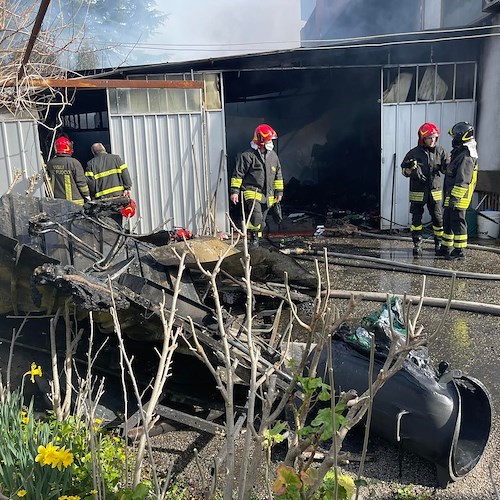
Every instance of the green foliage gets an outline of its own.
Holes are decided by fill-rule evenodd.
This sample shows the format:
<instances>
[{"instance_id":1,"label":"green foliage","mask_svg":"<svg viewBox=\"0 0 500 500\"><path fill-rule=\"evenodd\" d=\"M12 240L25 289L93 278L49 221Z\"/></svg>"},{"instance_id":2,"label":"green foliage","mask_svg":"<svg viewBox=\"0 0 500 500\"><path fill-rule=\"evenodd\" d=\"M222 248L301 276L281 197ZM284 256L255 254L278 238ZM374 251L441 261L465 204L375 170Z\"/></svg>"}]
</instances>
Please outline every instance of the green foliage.
<instances>
[{"instance_id":1,"label":"green foliage","mask_svg":"<svg viewBox=\"0 0 500 500\"><path fill-rule=\"evenodd\" d=\"M191 500L192 496L189 492L188 488L183 484L179 482L174 482L176 483L171 484L168 489L164 498L164 500Z\"/></svg>"},{"instance_id":2,"label":"green foliage","mask_svg":"<svg viewBox=\"0 0 500 500\"><path fill-rule=\"evenodd\" d=\"M264 442L263 444L264 448L269 449L275 444L283 442L284 438L282 432L287 429L287 423L285 422L277 421L274 426L270 429L264 431Z\"/></svg>"},{"instance_id":3,"label":"green foliage","mask_svg":"<svg viewBox=\"0 0 500 500\"><path fill-rule=\"evenodd\" d=\"M321 377L311 378L313 377L298 377L297 380L301 386L306 396L310 396L316 393L319 400L324 401L330 400L331 396L331 389L329 385L324 383Z\"/></svg>"},{"instance_id":4,"label":"green foliage","mask_svg":"<svg viewBox=\"0 0 500 500\"><path fill-rule=\"evenodd\" d=\"M315 496L315 498L323 500L334 500L336 487L335 474L335 470L330 470L325 474L321 488ZM356 488L355 484L352 478L346 475L338 473L338 481L337 496L338 500L348 500L352 498Z\"/></svg>"},{"instance_id":5,"label":"green foliage","mask_svg":"<svg viewBox=\"0 0 500 500\"><path fill-rule=\"evenodd\" d=\"M4 403L0 405L0 492L6 496L50 500L64 498L79 497L83 500L94 500L96 491L94 487L97 468L105 489L101 493L109 500L145 500L150 492L150 486L142 482L134 490L123 487L127 472L125 448L125 442L117 436L102 429L98 420L92 423L90 428L88 423L72 415L65 422L59 422L52 416L46 420L34 419L32 403L25 409L21 391L14 391L6 394ZM91 454L91 442L94 443L95 455Z\"/></svg>"},{"instance_id":6,"label":"green foliage","mask_svg":"<svg viewBox=\"0 0 500 500\"><path fill-rule=\"evenodd\" d=\"M395 493L393 498L396 500L430 500L431 496L427 494L419 494L415 492L415 488L413 484L410 484L403 487L397 489Z\"/></svg>"},{"instance_id":7,"label":"green foliage","mask_svg":"<svg viewBox=\"0 0 500 500\"><path fill-rule=\"evenodd\" d=\"M277 479L273 482L272 487L273 492L277 494L277 499L282 500L297 500L301 498L300 492L302 488L303 484L301 480L293 468L280 463L277 469Z\"/></svg>"},{"instance_id":8,"label":"green foliage","mask_svg":"<svg viewBox=\"0 0 500 500\"><path fill-rule=\"evenodd\" d=\"M44 446L53 441L53 431L57 432L57 424L51 428L48 423L34 419L32 403L27 408L23 408L23 398L20 390L7 393L4 403L0 405L0 490L6 496L16 496L18 492L25 492L25 498L56 499L70 490L72 482L72 465L58 468L53 465L44 465L34 460L39 454L39 446Z\"/></svg>"},{"instance_id":9,"label":"green foliage","mask_svg":"<svg viewBox=\"0 0 500 500\"><path fill-rule=\"evenodd\" d=\"M331 407L320 409L310 425L298 431L298 434L303 437L315 435L319 436L322 441L325 441L331 439L333 435L333 429L332 425L333 421ZM344 403L338 403L335 407L335 431L339 430L341 426L348 422L342 414L346 408Z\"/></svg>"},{"instance_id":10,"label":"green foliage","mask_svg":"<svg viewBox=\"0 0 500 500\"><path fill-rule=\"evenodd\" d=\"M67 420L61 423L56 421L54 417L51 417L51 424L57 437L58 442L70 445L75 457L73 476L74 488L80 492L92 491L94 482L94 468L97 467L102 478L105 488L106 498L114 498L126 500L135 500L146 497L142 495L143 488L132 491L127 489L114 493L120 485L127 472L127 463L125 451L126 445L123 439L107 431L100 426L101 422L97 419L91 424L71 415ZM91 446L93 440L95 455L92 457Z\"/></svg>"},{"instance_id":11,"label":"green foliage","mask_svg":"<svg viewBox=\"0 0 500 500\"><path fill-rule=\"evenodd\" d=\"M338 485L336 488L335 471L331 469L324 477L320 488L314 495L308 494L308 490L315 482L317 478L317 471L314 469L309 469L298 474L292 467L280 464L277 469L277 476L272 485L272 489L278 500L300 500L304 496L316 500L334 500L337 489L337 500L350 500L354 494L356 487L352 478L344 474L338 473Z\"/></svg>"}]
</instances>

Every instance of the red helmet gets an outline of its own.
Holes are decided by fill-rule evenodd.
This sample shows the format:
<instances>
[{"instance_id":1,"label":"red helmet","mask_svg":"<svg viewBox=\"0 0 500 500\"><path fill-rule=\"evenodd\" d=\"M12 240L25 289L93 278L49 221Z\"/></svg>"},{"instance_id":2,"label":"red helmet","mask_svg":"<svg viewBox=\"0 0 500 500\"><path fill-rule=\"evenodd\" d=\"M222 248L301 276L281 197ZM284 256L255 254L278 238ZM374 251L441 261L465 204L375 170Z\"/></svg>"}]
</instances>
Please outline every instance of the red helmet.
<instances>
[{"instance_id":1,"label":"red helmet","mask_svg":"<svg viewBox=\"0 0 500 500\"><path fill-rule=\"evenodd\" d=\"M262 147L267 142L273 139L277 139L277 135L273 128L266 124L261 124L257 126L254 132L253 141L258 147Z\"/></svg>"},{"instance_id":2,"label":"red helmet","mask_svg":"<svg viewBox=\"0 0 500 500\"><path fill-rule=\"evenodd\" d=\"M418 130L418 135L419 139L418 141L418 145L423 145L424 143L423 141L425 137L435 136L439 137L440 133L440 132L439 128L434 124L425 122Z\"/></svg>"},{"instance_id":3,"label":"red helmet","mask_svg":"<svg viewBox=\"0 0 500 500\"><path fill-rule=\"evenodd\" d=\"M55 149L57 154L72 154L73 150L72 145L72 141L71 141L67 138L63 136L61 136L55 140Z\"/></svg>"},{"instance_id":4,"label":"red helmet","mask_svg":"<svg viewBox=\"0 0 500 500\"><path fill-rule=\"evenodd\" d=\"M136 212L136 202L132 199L130 199L130 203L126 206L121 209L121 213L123 217L128 218L130 218L134 216Z\"/></svg>"}]
</instances>

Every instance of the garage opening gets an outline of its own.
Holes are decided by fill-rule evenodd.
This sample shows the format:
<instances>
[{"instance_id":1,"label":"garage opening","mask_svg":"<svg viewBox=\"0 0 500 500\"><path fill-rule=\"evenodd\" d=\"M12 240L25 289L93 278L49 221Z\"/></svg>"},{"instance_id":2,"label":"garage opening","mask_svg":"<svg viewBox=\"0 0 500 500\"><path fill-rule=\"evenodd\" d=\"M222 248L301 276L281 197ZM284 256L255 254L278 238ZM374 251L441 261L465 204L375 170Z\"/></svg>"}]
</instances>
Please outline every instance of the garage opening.
<instances>
[{"instance_id":1,"label":"garage opening","mask_svg":"<svg viewBox=\"0 0 500 500\"><path fill-rule=\"evenodd\" d=\"M381 113L380 108L380 67L373 67L272 70L229 72L224 74L226 128L229 175L234 167L238 154L248 148L255 126L262 122L270 124L278 133L277 150L282 163L285 182L285 204L294 208L325 213L331 209L348 210L359 213L378 209L380 188Z\"/></svg>"}]
</instances>

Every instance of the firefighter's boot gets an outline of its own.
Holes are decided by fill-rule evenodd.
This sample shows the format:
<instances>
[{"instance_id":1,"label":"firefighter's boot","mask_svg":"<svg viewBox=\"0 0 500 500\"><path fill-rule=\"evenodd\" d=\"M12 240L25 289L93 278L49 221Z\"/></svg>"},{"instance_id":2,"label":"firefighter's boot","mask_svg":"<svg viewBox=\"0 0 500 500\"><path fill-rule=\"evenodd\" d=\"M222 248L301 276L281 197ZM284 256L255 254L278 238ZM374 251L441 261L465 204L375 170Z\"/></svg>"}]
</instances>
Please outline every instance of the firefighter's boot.
<instances>
[{"instance_id":1,"label":"firefighter's boot","mask_svg":"<svg viewBox=\"0 0 500 500\"><path fill-rule=\"evenodd\" d=\"M413 256L417 258L421 256L422 256L422 237L420 236L413 236L413 241L414 245L413 252Z\"/></svg>"},{"instance_id":2,"label":"firefighter's boot","mask_svg":"<svg viewBox=\"0 0 500 500\"><path fill-rule=\"evenodd\" d=\"M448 260L451 252L451 248L447 246L441 245L440 250L440 256L441 256Z\"/></svg>"},{"instance_id":3,"label":"firefighter's boot","mask_svg":"<svg viewBox=\"0 0 500 500\"><path fill-rule=\"evenodd\" d=\"M454 248L446 257L447 260L461 260L465 259L466 255L465 254L465 250L461 248Z\"/></svg>"},{"instance_id":4,"label":"firefighter's boot","mask_svg":"<svg viewBox=\"0 0 500 500\"><path fill-rule=\"evenodd\" d=\"M441 256L442 254L441 238L434 237L435 253L436 256Z\"/></svg>"},{"instance_id":5,"label":"firefighter's boot","mask_svg":"<svg viewBox=\"0 0 500 500\"><path fill-rule=\"evenodd\" d=\"M249 244L249 248L255 248L259 246L259 237L257 232L251 231L250 234Z\"/></svg>"}]
</instances>

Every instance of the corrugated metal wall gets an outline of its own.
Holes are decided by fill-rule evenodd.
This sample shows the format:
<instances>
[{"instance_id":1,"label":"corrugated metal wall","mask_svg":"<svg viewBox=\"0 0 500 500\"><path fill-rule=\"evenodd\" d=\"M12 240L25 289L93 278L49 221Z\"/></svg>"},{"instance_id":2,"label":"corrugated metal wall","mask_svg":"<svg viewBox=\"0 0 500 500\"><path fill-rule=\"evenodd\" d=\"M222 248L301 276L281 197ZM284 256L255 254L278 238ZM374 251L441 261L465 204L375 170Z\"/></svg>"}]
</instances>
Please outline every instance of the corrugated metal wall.
<instances>
[{"instance_id":1,"label":"corrugated metal wall","mask_svg":"<svg viewBox=\"0 0 500 500\"><path fill-rule=\"evenodd\" d=\"M222 108L208 111L202 108L202 99L192 99L184 112L152 112L151 95L148 103L143 102L146 113L120 112L120 106L115 106L111 101L109 105L109 120L112 152L120 155L128 165L133 181L132 194L138 205L136 232L146 233L162 227L169 229L175 226L184 227L196 234L209 234L215 231L228 231L226 216L228 201L228 192L225 162L225 140L224 117ZM193 111L195 105L199 108Z\"/></svg>"},{"instance_id":2,"label":"corrugated metal wall","mask_svg":"<svg viewBox=\"0 0 500 500\"><path fill-rule=\"evenodd\" d=\"M18 183L13 188L12 193L18 193L25 192L28 187L28 178L40 173L41 156L37 125L35 121L31 120L16 120L2 121L0 116L0 195L5 193L16 177L16 172L20 172L22 177ZM41 196L41 177L33 194L37 196Z\"/></svg>"},{"instance_id":3,"label":"corrugated metal wall","mask_svg":"<svg viewBox=\"0 0 500 500\"><path fill-rule=\"evenodd\" d=\"M380 229L398 229L411 227L411 215L409 211L409 180L402 175L400 165L407 152L417 145L417 130L424 122L431 122L437 125L441 132L439 142L449 154L451 147L451 138L447 134L448 130L457 122L462 121L475 122L476 103L475 96L475 80L472 98L457 100L453 99L430 102L405 102L382 104L381 142L382 146L381 161ZM430 222L430 217L425 209L423 223Z\"/></svg>"}]
</instances>

